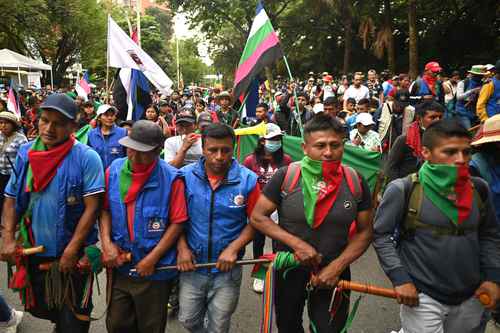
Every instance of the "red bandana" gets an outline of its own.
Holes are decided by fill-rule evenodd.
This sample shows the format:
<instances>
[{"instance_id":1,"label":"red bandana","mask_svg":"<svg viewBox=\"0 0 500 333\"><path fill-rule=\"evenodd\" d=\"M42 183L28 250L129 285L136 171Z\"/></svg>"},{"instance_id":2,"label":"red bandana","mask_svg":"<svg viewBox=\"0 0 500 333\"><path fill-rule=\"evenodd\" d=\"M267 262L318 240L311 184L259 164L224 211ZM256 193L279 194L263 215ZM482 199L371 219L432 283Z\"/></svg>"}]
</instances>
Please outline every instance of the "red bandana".
<instances>
[{"instance_id":1,"label":"red bandana","mask_svg":"<svg viewBox=\"0 0 500 333\"><path fill-rule=\"evenodd\" d=\"M406 138L406 143L412 150L414 156L419 159L422 159L422 149L421 140L420 125L418 121L414 121L409 127L407 131Z\"/></svg>"}]
</instances>

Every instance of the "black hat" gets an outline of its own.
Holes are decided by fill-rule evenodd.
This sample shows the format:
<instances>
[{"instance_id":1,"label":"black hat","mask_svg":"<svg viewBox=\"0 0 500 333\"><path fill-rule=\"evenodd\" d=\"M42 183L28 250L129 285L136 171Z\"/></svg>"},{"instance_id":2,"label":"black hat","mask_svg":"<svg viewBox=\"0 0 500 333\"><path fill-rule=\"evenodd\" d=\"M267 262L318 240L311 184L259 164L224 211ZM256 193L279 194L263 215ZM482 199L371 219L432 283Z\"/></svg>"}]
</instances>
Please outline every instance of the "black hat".
<instances>
[{"instance_id":1,"label":"black hat","mask_svg":"<svg viewBox=\"0 0 500 333\"><path fill-rule=\"evenodd\" d=\"M65 94L59 93L55 93L57 94L52 94L48 96L44 102L40 105L40 109L44 110L48 109L50 110L54 110L59 112L69 119L74 120L78 112L78 108L72 99Z\"/></svg>"},{"instance_id":2,"label":"black hat","mask_svg":"<svg viewBox=\"0 0 500 333\"><path fill-rule=\"evenodd\" d=\"M186 107L186 106L177 114L176 119L176 123L185 122L191 123L192 124L196 123L196 118L193 111L192 111L190 107Z\"/></svg>"},{"instance_id":3,"label":"black hat","mask_svg":"<svg viewBox=\"0 0 500 333\"><path fill-rule=\"evenodd\" d=\"M139 120L134 123L130 131L129 135L119 140L119 143L125 147L130 148L137 151L144 152L148 152L154 150L163 144L164 138L161 127L154 122L147 120Z\"/></svg>"}]
</instances>

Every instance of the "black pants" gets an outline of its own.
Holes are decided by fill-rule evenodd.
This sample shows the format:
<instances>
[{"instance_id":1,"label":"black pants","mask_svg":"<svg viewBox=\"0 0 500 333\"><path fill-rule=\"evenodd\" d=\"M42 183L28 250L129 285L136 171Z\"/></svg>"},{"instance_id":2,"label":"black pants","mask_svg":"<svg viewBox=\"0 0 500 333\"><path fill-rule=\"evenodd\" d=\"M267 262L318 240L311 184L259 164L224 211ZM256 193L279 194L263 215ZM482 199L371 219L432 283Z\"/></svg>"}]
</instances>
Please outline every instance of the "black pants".
<instances>
[{"instance_id":1,"label":"black pants","mask_svg":"<svg viewBox=\"0 0 500 333\"><path fill-rule=\"evenodd\" d=\"M35 298L35 307L27 311L37 318L49 320L56 324L56 333L68 332L75 333L88 333L91 322L79 320L73 312L83 315L90 316L93 306L91 300L87 308L82 308L77 306L72 309L68 305L63 305L61 309L49 309L45 299L45 282L46 272L38 270L38 265L43 262L51 261L46 258L32 257L30 260L30 277ZM76 272L71 275L74 283L75 297L75 303L79 304L82 298L87 275Z\"/></svg>"},{"instance_id":2,"label":"black pants","mask_svg":"<svg viewBox=\"0 0 500 333\"><path fill-rule=\"evenodd\" d=\"M164 333L167 322L167 312L168 302L172 281L156 281L134 278L119 274L115 270L114 275L111 298L107 314L106 323L108 333Z\"/></svg>"},{"instance_id":3,"label":"black pants","mask_svg":"<svg viewBox=\"0 0 500 333\"><path fill-rule=\"evenodd\" d=\"M310 278L310 272L301 268L296 268L287 272L286 279L281 272L277 274L276 279L275 309L276 317L276 321L279 332L286 333L303 333L304 331L302 320L303 312L307 297L306 286ZM315 289L310 293L309 304L309 315L310 321L314 323L318 333L333 333L340 332L343 328L347 319L349 308L349 300L348 295L344 298L334 318L330 324L330 319L329 307L333 291L333 289ZM350 278L350 273L347 269L342 275L341 279L346 279Z\"/></svg>"},{"instance_id":4,"label":"black pants","mask_svg":"<svg viewBox=\"0 0 500 333\"><path fill-rule=\"evenodd\" d=\"M253 255L254 259L258 259L260 257L264 254L265 239L265 235L257 231L255 231L255 233L253 241Z\"/></svg>"}]
</instances>

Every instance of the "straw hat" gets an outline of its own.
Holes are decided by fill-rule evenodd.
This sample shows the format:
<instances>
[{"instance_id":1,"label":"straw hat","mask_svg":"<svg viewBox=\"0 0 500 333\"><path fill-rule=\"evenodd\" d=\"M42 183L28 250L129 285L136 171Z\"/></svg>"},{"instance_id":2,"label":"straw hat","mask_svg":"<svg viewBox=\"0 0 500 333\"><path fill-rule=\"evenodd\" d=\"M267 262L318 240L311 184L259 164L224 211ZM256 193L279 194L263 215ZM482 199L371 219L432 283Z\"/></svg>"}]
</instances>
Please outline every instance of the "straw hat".
<instances>
[{"instance_id":1,"label":"straw hat","mask_svg":"<svg viewBox=\"0 0 500 333\"><path fill-rule=\"evenodd\" d=\"M475 146L487 143L494 142L500 142L500 114L494 116L487 119L482 126L478 134L474 139L474 140L471 144Z\"/></svg>"},{"instance_id":2,"label":"straw hat","mask_svg":"<svg viewBox=\"0 0 500 333\"><path fill-rule=\"evenodd\" d=\"M19 127L21 126L20 121L17 116L13 113L9 111L4 111L0 112L0 119L1 119L7 120L11 122L16 126L14 127Z\"/></svg>"},{"instance_id":3,"label":"straw hat","mask_svg":"<svg viewBox=\"0 0 500 333\"><path fill-rule=\"evenodd\" d=\"M487 75L487 71L485 66L481 65L473 65L469 71L468 72L474 75Z\"/></svg>"}]
</instances>

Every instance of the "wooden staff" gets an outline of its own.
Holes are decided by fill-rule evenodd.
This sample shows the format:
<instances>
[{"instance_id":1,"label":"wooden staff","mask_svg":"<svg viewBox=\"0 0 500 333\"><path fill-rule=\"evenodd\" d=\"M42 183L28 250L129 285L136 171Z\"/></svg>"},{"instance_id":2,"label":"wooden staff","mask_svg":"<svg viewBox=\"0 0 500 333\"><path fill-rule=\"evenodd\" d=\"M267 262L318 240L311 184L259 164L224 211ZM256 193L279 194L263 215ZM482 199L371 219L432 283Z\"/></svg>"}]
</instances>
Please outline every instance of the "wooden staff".
<instances>
[{"instance_id":1,"label":"wooden staff","mask_svg":"<svg viewBox=\"0 0 500 333\"><path fill-rule=\"evenodd\" d=\"M44 251L45 250L43 245L39 245L41 246L38 246L30 248L21 248L20 250L20 254L23 256L27 256L35 254L43 253Z\"/></svg>"},{"instance_id":2,"label":"wooden staff","mask_svg":"<svg viewBox=\"0 0 500 333\"><path fill-rule=\"evenodd\" d=\"M87 260L82 260L77 263L77 268L81 271L90 271L91 267L90 266L90 262ZM53 262L45 262L40 264L39 263L38 269L41 271L48 271L50 268ZM131 253L123 253L119 255L124 262L129 262L133 259Z\"/></svg>"},{"instance_id":3,"label":"wooden staff","mask_svg":"<svg viewBox=\"0 0 500 333\"><path fill-rule=\"evenodd\" d=\"M393 289L380 287L368 284L350 281L344 280L340 280L337 285L338 288L351 290L362 293L390 298L397 298L397 292ZM491 297L485 293L481 293L478 298L483 306L488 306L491 302Z\"/></svg>"}]
</instances>

